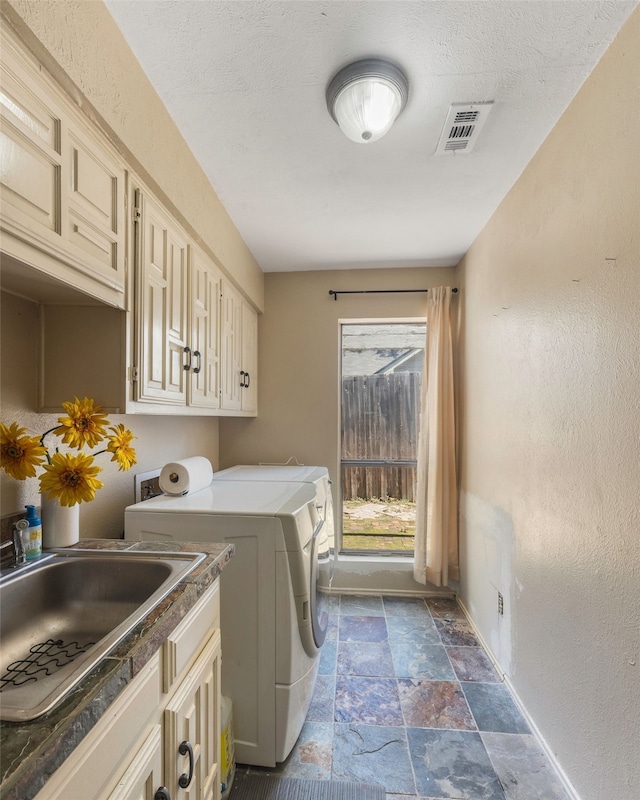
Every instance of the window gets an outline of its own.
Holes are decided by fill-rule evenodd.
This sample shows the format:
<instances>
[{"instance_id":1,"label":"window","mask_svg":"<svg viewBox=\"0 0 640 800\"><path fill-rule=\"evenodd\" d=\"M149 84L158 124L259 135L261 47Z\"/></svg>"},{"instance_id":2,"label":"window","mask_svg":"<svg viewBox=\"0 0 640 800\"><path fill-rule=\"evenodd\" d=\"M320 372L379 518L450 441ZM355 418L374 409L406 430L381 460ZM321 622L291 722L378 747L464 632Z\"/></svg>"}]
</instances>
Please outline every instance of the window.
<instances>
[{"instance_id":1,"label":"window","mask_svg":"<svg viewBox=\"0 0 640 800\"><path fill-rule=\"evenodd\" d=\"M341 325L341 446L342 554L412 554L414 549L416 468L421 388L426 324L417 322L348 322Z\"/></svg>"}]
</instances>

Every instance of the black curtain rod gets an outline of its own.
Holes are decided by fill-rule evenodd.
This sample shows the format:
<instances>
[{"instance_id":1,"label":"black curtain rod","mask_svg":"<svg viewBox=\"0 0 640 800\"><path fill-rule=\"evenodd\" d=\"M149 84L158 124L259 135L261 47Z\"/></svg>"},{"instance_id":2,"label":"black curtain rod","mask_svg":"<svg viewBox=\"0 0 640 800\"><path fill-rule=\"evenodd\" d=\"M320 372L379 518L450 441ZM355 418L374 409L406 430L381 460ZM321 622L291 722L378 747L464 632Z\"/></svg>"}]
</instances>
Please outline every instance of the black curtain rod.
<instances>
[{"instance_id":1,"label":"black curtain rod","mask_svg":"<svg viewBox=\"0 0 640 800\"><path fill-rule=\"evenodd\" d=\"M340 291L333 290L329 290L329 295L333 297L336 302L339 294L357 294L380 293L425 293L429 291L429 289L403 289L401 290L338 290ZM458 288L453 288L452 291L454 294L458 292Z\"/></svg>"}]
</instances>

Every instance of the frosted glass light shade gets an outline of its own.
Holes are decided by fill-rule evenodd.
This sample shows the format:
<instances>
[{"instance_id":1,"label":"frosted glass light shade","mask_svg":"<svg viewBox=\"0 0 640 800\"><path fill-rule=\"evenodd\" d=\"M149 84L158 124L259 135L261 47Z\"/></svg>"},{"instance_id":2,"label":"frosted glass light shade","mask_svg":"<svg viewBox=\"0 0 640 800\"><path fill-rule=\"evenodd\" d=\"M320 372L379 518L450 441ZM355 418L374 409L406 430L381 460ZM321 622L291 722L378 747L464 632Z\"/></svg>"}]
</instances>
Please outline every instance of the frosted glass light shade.
<instances>
[{"instance_id":1,"label":"frosted glass light shade","mask_svg":"<svg viewBox=\"0 0 640 800\"><path fill-rule=\"evenodd\" d=\"M332 116L346 136L351 140L358 143L369 143L382 138L390 129L394 122L405 106L408 94L408 86L405 76L397 67L379 60L365 60L347 66L334 77L327 90L327 105Z\"/></svg>"}]
</instances>

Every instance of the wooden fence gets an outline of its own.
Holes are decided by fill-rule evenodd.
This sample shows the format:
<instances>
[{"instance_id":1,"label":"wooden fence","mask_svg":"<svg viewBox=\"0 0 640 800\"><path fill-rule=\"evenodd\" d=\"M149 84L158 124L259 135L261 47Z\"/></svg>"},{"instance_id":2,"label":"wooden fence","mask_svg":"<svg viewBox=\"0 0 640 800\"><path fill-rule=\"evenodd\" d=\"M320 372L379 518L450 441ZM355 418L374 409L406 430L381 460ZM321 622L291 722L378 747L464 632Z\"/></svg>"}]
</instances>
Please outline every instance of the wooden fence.
<instances>
[{"instance_id":1,"label":"wooden fence","mask_svg":"<svg viewBox=\"0 0 640 800\"><path fill-rule=\"evenodd\" d=\"M341 456L343 461L376 461L389 460L406 462L417 461L421 380L420 373L406 372L404 373L345 377L342 381L342 407ZM414 501L415 466L385 466L343 465L343 499L395 498Z\"/></svg>"}]
</instances>

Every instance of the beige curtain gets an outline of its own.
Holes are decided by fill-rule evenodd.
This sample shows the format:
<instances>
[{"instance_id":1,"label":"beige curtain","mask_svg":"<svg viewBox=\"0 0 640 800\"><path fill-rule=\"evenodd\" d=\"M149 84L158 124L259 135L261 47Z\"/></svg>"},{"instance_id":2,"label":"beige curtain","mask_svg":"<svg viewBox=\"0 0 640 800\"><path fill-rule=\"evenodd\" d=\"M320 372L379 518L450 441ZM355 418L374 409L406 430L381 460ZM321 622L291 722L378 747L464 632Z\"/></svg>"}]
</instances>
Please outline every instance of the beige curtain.
<instances>
[{"instance_id":1,"label":"beige curtain","mask_svg":"<svg viewBox=\"0 0 640 800\"><path fill-rule=\"evenodd\" d=\"M451 287L429 289L427 303L427 332L422 386L420 428L418 454L414 578L421 583L429 582L438 586L447 586L450 580L459 580L458 552L456 463L452 334L450 317Z\"/></svg>"}]
</instances>

